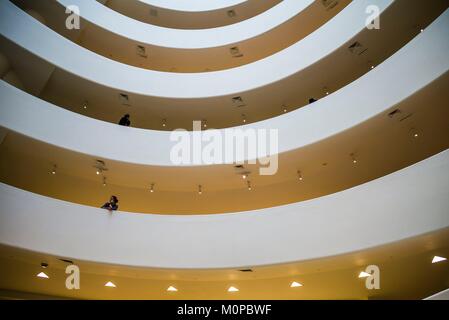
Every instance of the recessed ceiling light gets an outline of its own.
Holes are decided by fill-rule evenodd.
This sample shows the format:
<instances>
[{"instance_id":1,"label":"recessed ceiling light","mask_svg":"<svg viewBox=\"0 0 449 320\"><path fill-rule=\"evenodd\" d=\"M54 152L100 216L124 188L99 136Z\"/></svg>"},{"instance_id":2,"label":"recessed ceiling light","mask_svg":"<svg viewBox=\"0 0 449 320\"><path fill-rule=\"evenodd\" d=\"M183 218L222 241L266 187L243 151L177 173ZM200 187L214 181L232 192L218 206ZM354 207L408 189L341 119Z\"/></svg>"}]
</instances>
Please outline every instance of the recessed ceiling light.
<instances>
[{"instance_id":1,"label":"recessed ceiling light","mask_svg":"<svg viewBox=\"0 0 449 320\"><path fill-rule=\"evenodd\" d=\"M232 286L228 288L228 292L237 292L240 290L237 288Z\"/></svg>"},{"instance_id":2,"label":"recessed ceiling light","mask_svg":"<svg viewBox=\"0 0 449 320\"><path fill-rule=\"evenodd\" d=\"M117 286L115 284L110 281L108 281L105 285L105 287L110 287L114 288Z\"/></svg>"},{"instance_id":3,"label":"recessed ceiling light","mask_svg":"<svg viewBox=\"0 0 449 320\"><path fill-rule=\"evenodd\" d=\"M303 180L302 172L301 171L297 171L298 178L300 181L304 181Z\"/></svg>"},{"instance_id":4,"label":"recessed ceiling light","mask_svg":"<svg viewBox=\"0 0 449 320\"><path fill-rule=\"evenodd\" d=\"M176 292L179 290L173 286L169 286L167 289L167 291L172 292Z\"/></svg>"},{"instance_id":5,"label":"recessed ceiling light","mask_svg":"<svg viewBox=\"0 0 449 320\"><path fill-rule=\"evenodd\" d=\"M432 263L436 263L447 260L447 258L442 257L438 256L434 256L432 260Z\"/></svg>"},{"instance_id":6,"label":"recessed ceiling light","mask_svg":"<svg viewBox=\"0 0 449 320\"><path fill-rule=\"evenodd\" d=\"M37 277L42 278L48 279L50 277L48 275L43 272L39 272L41 273L37 274Z\"/></svg>"},{"instance_id":7,"label":"recessed ceiling light","mask_svg":"<svg viewBox=\"0 0 449 320\"><path fill-rule=\"evenodd\" d=\"M301 287L304 286L300 283L294 281L294 282L291 283L290 287L293 288L297 287Z\"/></svg>"},{"instance_id":8,"label":"recessed ceiling light","mask_svg":"<svg viewBox=\"0 0 449 320\"><path fill-rule=\"evenodd\" d=\"M154 185L156 184L152 183L150 187L150 192L153 193L154 193Z\"/></svg>"},{"instance_id":9,"label":"recessed ceiling light","mask_svg":"<svg viewBox=\"0 0 449 320\"><path fill-rule=\"evenodd\" d=\"M201 195L202 193L202 187L200 184L198 187L198 194Z\"/></svg>"},{"instance_id":10,"label":"recessed ceiling light","mask_svg":"<svg viewBox=\"0 0 449 320\"><path fill-rule=\"evenodd\" d=\"M365 278L370 276L372 275L364 271L360 272L360 273L358 277L361 278Z\"/></svg>"}]
</instances>

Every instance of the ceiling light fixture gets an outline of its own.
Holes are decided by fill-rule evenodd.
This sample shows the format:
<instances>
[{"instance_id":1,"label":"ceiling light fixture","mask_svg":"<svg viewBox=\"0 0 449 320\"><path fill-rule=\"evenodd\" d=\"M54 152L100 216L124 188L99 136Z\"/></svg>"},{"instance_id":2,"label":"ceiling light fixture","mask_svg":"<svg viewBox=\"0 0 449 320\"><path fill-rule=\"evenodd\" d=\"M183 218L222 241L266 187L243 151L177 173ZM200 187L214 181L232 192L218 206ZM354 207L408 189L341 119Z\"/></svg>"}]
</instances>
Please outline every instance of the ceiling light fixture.
<instances>
[{"instance_id":1,"label":"ceiling light fixture","mask_svg":"<svg viewBox=\"0 0 449 320\"><path fill-rule=\"evenodd\" d=\"M154 193L154 187L155 183L152 183L150 187L150 192L153 193Z\"/></svg>"},{"instance_id":2,"label":"ceiling light fixture","mask_svg":"<svg viewBox=\"0 0 449 320\"><path fill-rule=\"evenodd\" d=\"M203 119L205 120L202 120L203 124L203 127L206 128L207 128L207 120Z\"/></svg>"},{"instance_id":3,"label":"ceiling light fixture","mask_svg":"<svg viewBox=\"0 0 449 320\"><path fill-rule=\"evenodd\" d=\"M302 284L295 281L293 281L290 286L292 288L300 287L304 286Z\"/></svg>"},{"instance_id":4,"label":"ceiling light fixture","mask_svg":"<svg viewBox=\"0 0 449 320\"><path fill-rule=\"evenodd\" d=\"M103 286L107 287L116 288L116 285L110 281L109 281Z\"/></svg>"},{"instance_id":5,"label":"ceiling light fixture","mask_svg":"<svg viewBox=\"0 0 449 320\"><path fill-rule=\"evenodd\" d=\"M303 181L303 178L302 173L299 169L297 172L298 178L300 181Z\"/></svg>"},{"instance_id":6,"label":"ceiling light fixture","mask_svg":"<svg viewBox=\"0 0 449 320\"><path fill-rule=\"evenodd\" d=\"M232 286L228 288L228 292L238 292L239 290L239 289L233 286Z\"/></svg>"},{"instance_id":7,"label":"ceiling light fixture","mask_svg":"<svg viewBox=\"0 0 449 320\"><path fill-rule=\"evenodd\" d=\"M162 121L162 126L165 127L166 127L166 123L167 121L168 120L164 119Z\"/></svg>"},{"instance_id":8,"label":"ceiling light fixture","mask_svg":"<svg viewBox=\"0 0 449 320\"><path fill-rule=\"evenodd\" d=\"M199 185L198 188L198 194L201 195L202 193L202 185Z\"/></svg>"},{"instance_id":9,"label":"ceiling light fixture","mask_svg":"<svg viewBox=\"0 0 449 320\"><path fill-rule=\"evenodd\" d=\"M244 114L242 114L242 122L245 123L246 123L247 119L246 120L246 115Z\"/></svg>"},{"instance_id":10,"label":"ceiling light fixture","mask_svg":"<svg viewBox=\"0 0 449 320\"><path fill-rule=\"evenodd\" d=\"M352 154L351 152L350 156L352 160L353 164L357 164L358 161L357 160L353 152Z\"/></svg>"},{"instance_id":11,"label":"ceiling light fixture","mask_svg":"<svg viewBox=\"0 0 449 320\"><path fill-rule=\"evenodd\" d=\"M49 279L49 276L43 272L39 272L41 273L37 274L37 277L47 279Z\"/></svg>"},{"instance_id":12,"label":"ceiling light fixture","mask_svg":"<svg viewBox=\"0 0 449 320\"><path fill-rule=\"evenodd\" d=\"M88 107L88 101L86 100L83 104L82 106L84 107L82 108L86 110Z\"/></svg>"},{"instance_id":13,"label":"ceiling light fixture","mask_svg":"<svg viewBox=\"0 0 449 320\"><path fill-rule=\"evenodd\" d=\"M411 133L414 138L418 138L419 137L419 133L418 132L415 128L411 128L410 133L411 131Z\"/></svg>"},{"instance_id":14,"label":"ceiling light fixture","mask_svg":"<svg viewBox=\"0 0 449 320\"><path fill-rule=\"evenodd\" d=\"M252 190L251 183L250 181L247 181L247 186L249 191L251 191Z\"/></svg>"},{"instance_id":15,"label":"ceiling light fixture","mask_svg":"<svg viewBox=\"0 0 449 320\"><path fill-rule=\"evenodd\" d=\"M173 286L169 286L167 289L168 292L176 292L179 290L177 288Z\"/></svg>"},{"instance_id":16,"label":"ceiling light fixture","mask_svg":"<svg viewBox=\"0 0 449 320\"><path fill-rule=\"evenodd\" d=\"M443 257L438 256L434 256L432 260L432 263L436 263L440 262L445 261L448 259Z\"/></svg>"},{"instance_id":17,"label":"ceiling light fixture","mask_svg":"<svg viewBox=\"0 0 449 320\"><path fill-rule=\"evenodd\" d=\"M53 168L51 172L52 175L56 175L57 165L55 164L54 166L53 164Z\"/></svg>"},{"instance_id":18,"label":"ceiling light fixture","mask_svg":"<svg viewBox=\"0 0 449 320\"><path fill-rule=\"evenodd\" d=\"M106 187L107 183L106 182L106 177L103 177L103 185L102 183L103 187Z\"/></svg>"}]
</instances>

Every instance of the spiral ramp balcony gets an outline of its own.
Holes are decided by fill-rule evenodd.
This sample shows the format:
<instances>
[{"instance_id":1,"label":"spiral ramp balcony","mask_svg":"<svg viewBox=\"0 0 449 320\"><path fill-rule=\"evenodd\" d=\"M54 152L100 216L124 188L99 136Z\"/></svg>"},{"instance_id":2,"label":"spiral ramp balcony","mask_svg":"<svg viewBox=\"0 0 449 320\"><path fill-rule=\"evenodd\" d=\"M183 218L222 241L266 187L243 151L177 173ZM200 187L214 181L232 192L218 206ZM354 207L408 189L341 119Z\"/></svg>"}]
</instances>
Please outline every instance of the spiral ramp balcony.
<instances>
[{"instance_id":1,"label":"spiral ramp balcony","mask_svg":"<svg viewBox=\"0 0 449 320\"><path fill-rule=\"evenodd\" d=\"M415 299L444 297L449 284L449 270L445 258L449 258L449 13L447 1L390 0L324 1L235 1L229 0L177 2L166 0L94 1L0 0L0 226L0 298L52 297L82 299ZM236 131L276 132L277 144L268 164L252 163L255 154L237 151L235 158L209 163L174 163L171 156L175 143L171 138L176 128L193 140L198 132L221 137ZM369 265L377 265L381 271L381 288L369 291L359 275ZM65 289L65 267L72 263L81 268L81 290ZM74 5L79 8L80 29L66 29L66 21ZM113 194L119 197L119 211L111 212L98 208ZM366 26L373 4L378 12L379 29ZM116 125L124 113L131 114L131 128ZM273 164L275 171L271 176L259 174ZM35 277L43 270L49 279ZM116 287L104 287L110 280ZM192 121L200 122L194 131Z\"/></svg>"}]
</instances>

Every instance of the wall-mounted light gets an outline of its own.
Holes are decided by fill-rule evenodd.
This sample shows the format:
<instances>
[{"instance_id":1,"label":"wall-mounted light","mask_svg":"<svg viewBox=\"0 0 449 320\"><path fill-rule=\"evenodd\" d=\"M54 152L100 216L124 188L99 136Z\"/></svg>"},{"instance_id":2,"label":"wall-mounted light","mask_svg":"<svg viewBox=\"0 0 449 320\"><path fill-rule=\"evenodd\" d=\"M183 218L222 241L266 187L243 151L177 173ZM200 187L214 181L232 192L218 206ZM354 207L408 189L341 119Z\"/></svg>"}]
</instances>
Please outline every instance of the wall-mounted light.
<instances>
[{"instance_id":1,"label":"wall-mounted light","mask_svg":"<svg viewBox=\"0 0 449 320\"><path fill-rule=\"evenodd\" d=\"M201 195L202 193L202 185L198 185L198 194Z\"/></svg>"},{"instance_id":2,"label":"wall-mounted light","mask_svg":"<svg viewBox=\"0 0 449 320\"><path fill-rule=\"evenodd\" d=\"M353 152L352 154L351 152L350 156L353 163L353 164L357 164L358 161L357 160Z\"/></svg>"},{"instance_id":3,"label":"wall-mounted light","mask_svg":"<svg viewBox=\"0 0 449 320\"><path fill-rule=\"evenodd\" d=\"M150 192L153 193L154 193L154 189L155 183L152 183L150 187Z\"/></svg>"}]
</instances>

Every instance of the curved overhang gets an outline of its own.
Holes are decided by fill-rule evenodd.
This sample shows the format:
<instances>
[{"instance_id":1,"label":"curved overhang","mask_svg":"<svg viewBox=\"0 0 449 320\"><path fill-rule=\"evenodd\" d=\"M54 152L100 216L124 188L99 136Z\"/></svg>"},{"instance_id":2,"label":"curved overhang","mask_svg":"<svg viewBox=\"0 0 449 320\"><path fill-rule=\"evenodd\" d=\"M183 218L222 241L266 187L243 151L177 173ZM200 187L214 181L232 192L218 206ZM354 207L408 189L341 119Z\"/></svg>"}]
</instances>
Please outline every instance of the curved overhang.
<instances>
[{"instance_id":1,"label":"curved overhang","mask_svg":"<svg viewBox=\"0 0 449 320\"><path fill-rule=\"evenodd\" d=\"M372 71L333 94L313 104L278 117L244 126L211 131L223 136L234 129L277 130L279 139L276 154L286 153L318 142L349 129L384 112L426 86L449 70L449 57L444 53L449 51L449 42L446 36L446 31L449 25L449 11L446 11L427 29L407 45ZM170 141L170 132L137 129L133 128L124 128L68 112L18 90L5 83L0 84L2 106L0 125L8 129L63 148L112 160L144 165L163 166L173 166L169 153L176 142ZM108 144L97 145L90 139L100 131L116 143L112 146ZM249 161L245 154L236 150L234 162ZM45 112L48 115L38 122L33 121ZM74 130L64 130L68 126ZM158 153L152 152L157 147ZM419 77L413 76L418 73Z\"/></svg>"},{"instance_id":2,"label":"curved overhang","mask_svg":"<svg viewBox=\"0 0 449 320\"><path fill-rule=\"evenodd\" d=\"M237 3L224 7L202 7L211 10L182 10L170 9L170 7L161 7L141 1L104 0L99 2L116 11L131 18L147 23L164 27L182 29L202 29L219 27L239 22L253 17L271 8L282 0L249 0ZM210 1L202 4L209 5Z\"/></svg>"},{"instance_id":3,"label":"curved overhang","mask_svg":"<svg viewBox=\"0 0 449 320\"><path fill-rule=\"evenodd\" d=\"M1 184L0 237L1 244L43 253L88 261L128 266L183 269L230 268L249 266L260 266L323 258L363 250L417 236L449 227L449 216L447 210L449 203L449 150L407 168L365 184L344 191L309 201L268 209L220 215L184 216L165 216L132 214L123 212L109 213L105 210L82 206L41 196Z\"/></svg>"}]
</instances>

